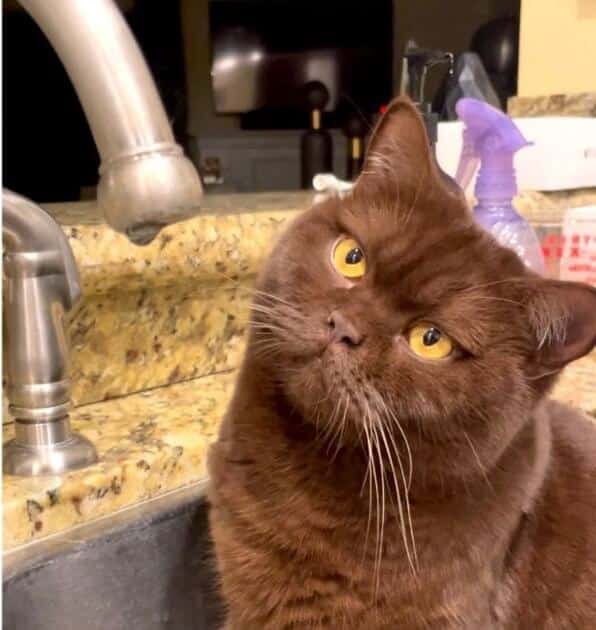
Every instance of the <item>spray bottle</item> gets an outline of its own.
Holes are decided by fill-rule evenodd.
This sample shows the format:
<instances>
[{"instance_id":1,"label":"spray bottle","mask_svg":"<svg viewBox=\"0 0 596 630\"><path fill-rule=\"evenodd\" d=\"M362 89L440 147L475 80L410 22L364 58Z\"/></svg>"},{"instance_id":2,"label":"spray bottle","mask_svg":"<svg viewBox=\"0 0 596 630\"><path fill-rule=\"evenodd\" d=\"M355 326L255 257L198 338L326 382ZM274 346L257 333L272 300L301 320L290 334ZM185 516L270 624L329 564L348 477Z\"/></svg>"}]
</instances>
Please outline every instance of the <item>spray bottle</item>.
<instances>
[{"instance_id":1,"label":"spray bottle","mask_svg":"<svg viewBox=\"0 0 596 630\"><path fill-rule=\"evenodd\" d=\"M469 184L478 165L480 166L475 188L476 205L473 211L477 222L487 230L503 245L515 251L528 267L541 274L545 271L544 259L538 238L532 227L514 208L513 199L517 193L517 186L514 165L514 155L520 149L531 144L523 136L512 120L502 112L484 102L471 98L461 98L456 105L456 112L464 124L463 145L455 180L465 190Z\"/></svg>"}]
</instances>

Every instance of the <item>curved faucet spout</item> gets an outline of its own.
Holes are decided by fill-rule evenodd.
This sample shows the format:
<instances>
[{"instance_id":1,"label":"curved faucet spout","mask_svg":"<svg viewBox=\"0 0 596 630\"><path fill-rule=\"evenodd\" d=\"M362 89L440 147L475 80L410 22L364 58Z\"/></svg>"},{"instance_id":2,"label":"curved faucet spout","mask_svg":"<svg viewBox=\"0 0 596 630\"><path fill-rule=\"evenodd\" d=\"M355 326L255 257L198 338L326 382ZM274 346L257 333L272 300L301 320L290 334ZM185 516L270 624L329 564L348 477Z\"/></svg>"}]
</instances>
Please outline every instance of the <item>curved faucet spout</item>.
<instances>
[{"instance_id":1,"label":"curved faucet spout","mask_svg":"<svg viewBox=\"0 0 596 630\"><path fill-rule=\"evenodd\" d=\"M98 201L109 224L138 244L149 242L163 226L197 214L202 196L201 183L195 168L175 142L160 98L142 54L121 13L112 0L19 0L22 5L42 29L60 58L76 90L86 115L101 158Z\"/></svg>"}]
</instances>

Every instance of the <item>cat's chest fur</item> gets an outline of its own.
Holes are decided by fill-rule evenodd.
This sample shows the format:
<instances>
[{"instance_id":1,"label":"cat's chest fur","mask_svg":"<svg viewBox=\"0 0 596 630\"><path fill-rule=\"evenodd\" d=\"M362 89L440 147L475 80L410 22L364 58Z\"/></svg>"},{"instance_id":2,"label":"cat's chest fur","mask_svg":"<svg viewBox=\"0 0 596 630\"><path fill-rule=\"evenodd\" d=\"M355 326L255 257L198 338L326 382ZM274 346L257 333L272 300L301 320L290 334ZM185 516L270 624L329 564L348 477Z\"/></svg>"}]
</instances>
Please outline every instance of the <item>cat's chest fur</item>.
<instances>
[{"instance_id":1,"label":"cat's chest fur","mask_svg":"<svg viewBox=\"0 0 596 630\"><path fill-rule=\"evenodd\" d=\"M383 550L380 562L376 554L378 530L374 511L367 540L365 532L368 528L368 515L362 514L352 528L339 525L326 530L317 519L311 521L306 511L298 511L302 515L301 524L286 530L287 518L282 511L270 522L277 532L270 531L268 535L277 538L281 533L295 550L302 585L315 575L320 582L313 590L323 590L327 580L331 589L326 602L319 603L339 620L345 611L345 602L349 601L352 612L345 624L345 628L425 628L496 629L500 627L494 616L495 603L500 599L501 580L507 548L505 537L491 529L489 522L477 523L477 532L470 526L463 530L456 513L447 521L440 515L416 516L414 507L412 517L416 548L416 573L406 555L400 518L394 514L386 514L383 529ZM466 531L468 535L462 538L461 531ZM289 577L280 573L281 580Z\"/></svg>"},{"instance_id":2,"label":"cat's chest fur","mask_svg":"<svg viewBox=\"0 0 596 630\"><path fill-rule=\"evenodd\" d=\"M387 486L384 516L362 485L362 474L351 475L349 460L335 462L341 472L336 476L326 472L326 465L294 445L291 451L280 437L265 432L246 440L237 435L228 439L224 438L213 450L210 465L213 487L212 498L216 539L226 539L229 564L224 566L228 578L244 585L236 594L247 602L239 607L257 616L238 620L232 628L285 628L295 615L312 621L313 627L348 628L481 628L489 630L501 627L493 616L496 604L507 598L500 592L506 554L511 539L519 523L519 511L504 510L502 505L521 504L525 498L515 483L507 491L508 496L497 496L484 487L470 488L451 499L423 505L411 504L416 559L411 541L408 558L403 540L409 529L405 517L403 525ZM379 562L378 546L382 525L383 535L382 555Z\"/></svg>"}]
</instances>

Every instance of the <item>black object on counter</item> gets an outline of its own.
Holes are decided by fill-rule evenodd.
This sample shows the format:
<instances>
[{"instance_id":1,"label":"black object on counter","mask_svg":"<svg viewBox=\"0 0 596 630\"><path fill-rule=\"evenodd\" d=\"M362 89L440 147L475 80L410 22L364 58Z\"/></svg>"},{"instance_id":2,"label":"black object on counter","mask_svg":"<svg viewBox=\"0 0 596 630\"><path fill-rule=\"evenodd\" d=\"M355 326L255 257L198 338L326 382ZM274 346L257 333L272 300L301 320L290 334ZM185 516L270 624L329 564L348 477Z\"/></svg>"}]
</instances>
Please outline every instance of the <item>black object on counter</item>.
<instances>
[{"instance_id":1,"label":"black object on counter","mask_svg":"<svg viewBox=\"0 0 596 630\"><path fill-rule=\"evenodd\" d=\"M442 120L457 120L456 104L462 97L470 97L487 103L498 109L502 109L501 102L487 73L482 61L477 53L467 51L458 55L455 62L453 75L448 76L435 97L435 105L438 111L437 101L441 103L440 109Z\"/></svg>"},{"instance_id":2,"label":"black object on counter","mask_svg":"<svg viewBox=\"0 0 596 630\"><path fill-rule=\"evenodd\" d=\"M362 168L364 160L364 145L367 129L367 125L361 116L352 113L344 126L344 132L348 140L346 175L347 180L353 181L357 178Z\"/></svg>"},{"instance_id":3,"label":"black object on counter","mask_svg":"<svg viewBox=\"0 0 596 630\"><path fill-rule=\"evenodd\" d=\"M517 84L519 41L519 20L516 16L493 20L480 27L473 37L471 44L471 50L475 51L480 56L492 83L500 99L502 108L506 112L507 99L517 93Z\"/></svg>"},{"instance_id":4,"label":"black object on counter","mask_svg":"<svg viewBox=\"0 0 596 630\"><path fill-rule=\"evenodd\" d=\"M305 84L304 89L305 102L310 113L310 129L303 134L301 141L301 185L303 189L311 189L313 177L319 173L332 172L332 139L330 133L322 128L322 113L329 100L329 93L324 84L318 81L312 81Z\"/></svg>"},{"instance_id":5,"label":"black object on counter","mask_svg":"<svg viewBox=\"0 0 596 630\"><path fill-rule=\"evenodd\" d=\"M438 65L448 64L450 75L453 71L453 53L434 49L412 48L405 52L403 60L402 77L402 91L408 94L417 105L423 117L431 146L434 148L438 137L438 127L439 115L433 112L431 102L425 99L425 86L428 70Z\"/></svg>"}]
</instances>

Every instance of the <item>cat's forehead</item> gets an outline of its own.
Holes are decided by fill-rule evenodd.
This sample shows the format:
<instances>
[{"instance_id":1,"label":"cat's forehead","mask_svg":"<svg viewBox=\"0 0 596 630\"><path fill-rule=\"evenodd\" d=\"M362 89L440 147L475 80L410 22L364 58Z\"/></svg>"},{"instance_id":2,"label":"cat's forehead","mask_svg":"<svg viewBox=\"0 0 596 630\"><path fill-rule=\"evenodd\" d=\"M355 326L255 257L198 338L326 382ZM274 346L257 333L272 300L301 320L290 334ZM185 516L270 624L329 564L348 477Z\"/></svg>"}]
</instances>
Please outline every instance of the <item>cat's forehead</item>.
<instances>
[{"instance_id":1,"label":"cat's forehead","mask_svg":"<svg viewBox=\"0 0 596 630\"><path fill-rule=\"evenodd\" d=\"M506 277L523 274L523 266L514 254L496 244L492 238L475 223L471 213L459 200L449 196L424 197L412 205L402 204L399 198L379 196L375 198L350 197L331 200L315 209L314 218L316 223L324 222L328 229L318 232L323 239L331 239L342 233L356 238L364 248L375 268L375 274L383 284L399 286L402 291L433 299L445 291L479 285Z\"/></svg>"},{"instance_id":2,"label":"cat's forehead","mask_svg":"<svg viewBox=\"0 0 596 630\"><path fill-rule=\"evenodd\" d=\"M421 188L407 189L397 186L376 189L374 194L360 194L356 191L338 202L335 208L337 219L345 223L354 230L365 233L369 241L385 240L387 237L409 239L417 239L421 233L431 232L447 237L457 231L461 225L473 223L471 213L460 197L449 193L446 189L430 186Z\"/></svg>"},{"instance_id":3,"label":"cat's forehead","mask_svg":"<svg viewBox=\"0 0 596 630\"><path fill-rule=\"evenodd\" d=\"M354 237L370 252L383 259L387 263L399 263L409 253L415 254L428 247L451 241L460 242L462 233L467 231L469 237L480 237L480 232L476 228L470 212L458 200L443 196L424 196L411 202L394 195L378 195L374 197L349 196L320 210L334 226L338 230Z\"/></svg>"}]
</instances>

